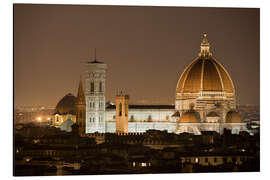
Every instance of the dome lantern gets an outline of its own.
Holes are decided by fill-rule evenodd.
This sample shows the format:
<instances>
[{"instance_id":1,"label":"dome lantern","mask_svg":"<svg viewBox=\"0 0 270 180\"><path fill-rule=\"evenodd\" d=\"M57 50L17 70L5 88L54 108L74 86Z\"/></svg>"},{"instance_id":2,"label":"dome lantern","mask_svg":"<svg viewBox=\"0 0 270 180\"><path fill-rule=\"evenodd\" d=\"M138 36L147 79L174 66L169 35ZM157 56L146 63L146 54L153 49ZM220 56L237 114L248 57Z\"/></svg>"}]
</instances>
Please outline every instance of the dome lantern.
<instances>
[{"instance_id":1,"label":"dome lantern","mask_svg":"<svg viewBox=\"0 0 270 180\"><path fill-rule=\"evenodd\" d=\"M203 38L200 48L201 46L201 50L199 54L199 57L203 58L206 57L211 57L212 55L212 53L210 51L210 45L207 38L207 34L205 33L203 34Z\"/></svg>"}]
</instances>

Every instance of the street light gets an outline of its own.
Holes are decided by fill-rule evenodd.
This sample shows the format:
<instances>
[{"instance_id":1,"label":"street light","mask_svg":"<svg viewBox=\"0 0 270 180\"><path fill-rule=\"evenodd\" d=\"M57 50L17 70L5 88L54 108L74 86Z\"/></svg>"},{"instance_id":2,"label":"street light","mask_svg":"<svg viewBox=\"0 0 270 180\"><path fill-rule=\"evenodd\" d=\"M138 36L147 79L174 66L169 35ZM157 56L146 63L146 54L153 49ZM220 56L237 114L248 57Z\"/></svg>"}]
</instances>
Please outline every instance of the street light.
<instances>
[{"instance_id":1,"label":"street light","mask_svg":"<svg viewBox=\"0 0 270 180\"><path fill-rule=\"evenodd\" d=\"M40 126L41 126L41 122L42 118L41 117L37 117L37 121L38 121Z\"/></svg>"},{"instance_id":2,"label":"street light","mask_svg":"<svg viewBox=\"0 0 270 180\"><path fill-rule=\"evenodd\" d=\"M49 117L47 118L48 122L48 125L51 125L51 118Z\"/></svg>"}]
</instances>

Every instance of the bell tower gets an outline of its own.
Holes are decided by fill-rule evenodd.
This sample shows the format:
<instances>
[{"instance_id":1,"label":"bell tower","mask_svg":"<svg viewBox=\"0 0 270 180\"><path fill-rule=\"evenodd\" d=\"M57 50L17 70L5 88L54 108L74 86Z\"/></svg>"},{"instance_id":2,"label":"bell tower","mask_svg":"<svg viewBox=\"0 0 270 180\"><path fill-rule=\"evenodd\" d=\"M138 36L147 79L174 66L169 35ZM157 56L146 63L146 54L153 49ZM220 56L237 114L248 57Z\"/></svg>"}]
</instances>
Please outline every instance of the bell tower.
<instances>
[{"instance_id":1,"label":"bell tower","mask_svg":"<svg viewBox=\"0 0 270 180\"><path fill-rule=\"evenodd\" d=\"M118 96L117 94L115 98L116 108L116 133L128 133L128 106L129 96L127 95L122 94L122 91Z\"/></svg>"},{"instance_id":2,"label":"bell tower","mask_svg":"<svg viewBox=\"0 0 270 180\"><path fill-rule=\"evenodd\" d=\"M85 97L83 89L82 80L80 79L79 87L78 90L77 97L75 105L76 109L76 122L79 127L79 135L83 136L85 133L85 127L86 111L86 106Z\"/></svg>"},{"instance_id":3,"label":"bell tower","mask_svg":"<svg viewBox=\"0 0 270 180\"><path fill-rule=\"evenodd\" d=\"M86 133L92 133L96 132L105 133L105 90L106 73L107 65L104 63L96 59L96 50L95 52L95 56L93 61L86 62L86 65L87 69L85 73L86 78L85 79L85 86L86 106Z\"/></svg>"}]
</instances>

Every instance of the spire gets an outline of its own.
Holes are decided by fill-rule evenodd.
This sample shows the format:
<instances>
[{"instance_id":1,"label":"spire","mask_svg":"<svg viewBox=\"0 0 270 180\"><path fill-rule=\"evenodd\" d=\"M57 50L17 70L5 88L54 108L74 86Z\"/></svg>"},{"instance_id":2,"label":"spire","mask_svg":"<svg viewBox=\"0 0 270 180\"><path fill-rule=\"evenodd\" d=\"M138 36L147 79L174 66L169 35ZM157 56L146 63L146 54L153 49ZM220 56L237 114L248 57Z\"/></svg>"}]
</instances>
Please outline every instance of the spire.
<instances>
[{"instance_id":1,"label":"spire","mask_svg":"<svg viewBox=\"0 0 270 180\"><path fill-rule=\"evenodd\" d=\"M96 63L96 48L94 48L94 60Z\"/></svg>"},{"instance_id":2,"label":"spire","mask_svg":"<svg viewBox=\"0 0 270 180\"><path fill-rule=\"evenodd\" d=\"M212 53L210 51L210 45L207 38L207 34L205 33L204 32L203 37L201 44L201 50L199 54L199 57L205 57L203 58L211 57L212 55Z\"/></svg>"},{"instance_id":3,"label":"spire","mask_svg":"<svg viewBox=\"0 0 270 180\"><path fill-rule=\"evenodd\" d=\"M82 85L81 75L80 77L80 81L78 90L76 104L85 104L85 97L83 89L83 83Z\"/></svg>"}]
</instances>

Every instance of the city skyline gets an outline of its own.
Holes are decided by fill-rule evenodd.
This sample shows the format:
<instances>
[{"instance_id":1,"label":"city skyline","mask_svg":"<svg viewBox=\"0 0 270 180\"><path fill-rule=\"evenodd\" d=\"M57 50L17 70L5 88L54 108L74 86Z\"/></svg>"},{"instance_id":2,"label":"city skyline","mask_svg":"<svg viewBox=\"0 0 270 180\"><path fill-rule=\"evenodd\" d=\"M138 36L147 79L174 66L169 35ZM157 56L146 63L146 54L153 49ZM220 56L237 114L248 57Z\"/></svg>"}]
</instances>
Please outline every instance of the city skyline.
<instances>
[{"instance_id":1,"label":"city skyline","mask_svg":"<svg viewBox=\"0 0 270 180\"><path fill-rule=\"evenodd\" d=\"M213 55L217 59L225 66L232 78L235 86L238 103L259 105L259 9L221 8L193 8L159 7L137 7L105 6L79 6L35 5L16 5L14 15L14 96L15 106L22 105L55 105L65 94L72 92L75 96L81 73L85 70L82 62L94 60L94 48L97 48L97 59L104 62L108 65L106 101L113 101L117 91L123 88L131 97L131 103L146 104L154 103L165 104L173 104L175 96L175 85L184 68L193 61L199 52L202 33L207 33Z\"/></svg>"}]
</instances>

